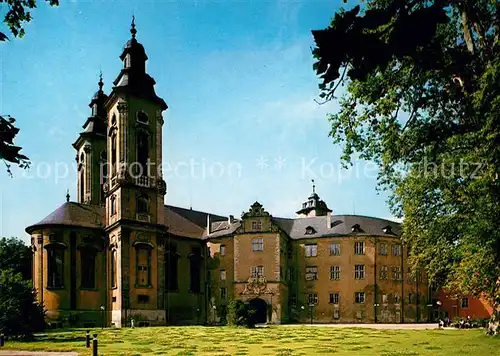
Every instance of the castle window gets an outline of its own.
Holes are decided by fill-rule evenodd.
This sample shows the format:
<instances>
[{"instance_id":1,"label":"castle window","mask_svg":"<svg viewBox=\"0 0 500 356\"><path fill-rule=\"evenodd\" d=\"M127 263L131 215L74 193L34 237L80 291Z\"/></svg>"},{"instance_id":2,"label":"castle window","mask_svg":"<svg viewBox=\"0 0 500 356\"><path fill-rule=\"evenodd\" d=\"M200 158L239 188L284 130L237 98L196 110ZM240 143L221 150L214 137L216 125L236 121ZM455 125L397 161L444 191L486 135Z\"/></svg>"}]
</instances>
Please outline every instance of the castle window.
<instances>
[{"instance_id":1,"label":"castle window","mask_svg":"<svg viewBox=\"0 0 500 356\"><path fill-rule=\"evenodd\" d=\"M220 272L220 279L221 281L225 281L226 279L226 271L225 269L221 269Z\"/></svg>"},{"instance_id":2,"label":"castle window","mask_svg":"<svg viewBox=\"0 0 500 356\"><path fill-rule=\"evenodd\" d=\"M193 293L200 293L201 277L201 249L198 247L193 247L190 256L190 291Z\"/></svg>"},{"instance_id":3,"label":"castle window","mask_svg":"<svg viewBox=\"0 0 500 356\"><path fill-rule=\"evenodd\" d=\"M111 139L111 173L113 177L116 173L117 169L117 142L116 133L113 133Z\"/></svg>"},{"instance_id":4,"label":"castle window","mask_svg":"<svg viewBox=\"0 0 500 356\"><path fill-rule=\"evenodd\" d=\"M62 246L57 244L46 248L48 251L48 275L47 288L64 288L64 258L65 248Z\"/></svg>"},{"instance_id":5,"label":"castle window","mask_svg":"<svg viewBox=\"0 0 500 356\"><path fill-rule=\"evenodd\" d=\"M85 178L84 169L81 169L80 174L80 201L82 204L85 200L85 194L84 186Z\"/></svg>"},{"instance_id":6,"label":"castle window","mask_svg":"<svg viewBox=\"0 0 500 356\"><path fill-rule=\"evenodd\" d=\"M380 271L380 280L387 280L388 276L388 267L386 265L382 265Z\"/></svg>"},{"instance_id":7,"label":"castle window","mask_svg":"<svg viewBox=\"0 0 500 356\"><path fill-rule=\"evenodd\" d=\"M221 287L223 288L220 288L220 298L221 300L225 300L227 296L226 288L225 287Z\"/></svg>"},{"instance_id":8,"label":"castle window","mask_svg":"<svg viewBox=\"0 0 500 356\"><path fill-rule=\"evenodd\" d=\"M141 175L148 175L147 168L148 161L149 157L149 136L146 132L140 131L137 135L137 162L139 165L139 172L137 172Z\"/></svg>"},{"instance_id":9,"label":"castle window","mask_svg":"<svg viewBox=\"0 0 500 356\"><path fill-rule=\"evenodd\" d=\"M318 271L316 266L309 266L311 267L306 267L305 276L305 277L307 281L316 280L318 279Z\"/></svg>"},{"instance_id":10,"label":"castle window","mask_svg":"<svg viewBox=\"0 0 500 356\"><path fill-rule=\"evenodd\" d=\"M463 297L462 299L461 297L461 308L468 308L469 306L469 301L467 297Z\"/></svg>"},{"instance_id":11,"label":"castle window","mask_svg":"<svg viewBox=\"0 0 500 356\"><path fill-rule=\"evenodd\" d=\"M360 241L356 241L354 245L354 254L357 255L364 255L365 253L365 249L364 242Z\"/></svg>"},{"instance_id":12,"label":"castle window","mask_svg":"<svg viewBox=\"0 0 500 356\"><path fill-rule=\"evenodd\" d=\"M340 280L340 266L331 266L330 269L330 280Z\"/></svg>"},{"instance_id":13,"label":"castle window","mask_svg":"<svg viewBox=\"0 0 500 356\"><path fill-rule=\"evenodd\" d=\"M291 307L296 307L297 303L297 296L293 294L292 294L289 299L290 308Z\"/></svg>"},{"instance_id":14,"label":"castle window","mask_svg":"<svg viewBox=\"0 0 500 356\"><path fill-rule=\"evenodd\" d=\"M95 282L95 270L96 252L95 248L90 247L91 248L87 247L80 250L81 284L81 288L86 289L92 289L96 287Z\"/></svg>"},{"instance_id":15,"label":"castle window","mask_svg":"<svg viewBox=\"0 0 500 356\"><path fill-rule=\"evenodd\" d=\"M382 242L379 246L379 255L386 256L387 256L388 252L388 248L387 244L383 243Z\"/></svg>"},{"instance_id":16,"label":"castle window","mask_svg":"<svg viewBox=\"0 0 500 356\"><path fill-rule=\"evenodd\" d=\"M351 227L351 231L354 232L361 232L361 229L359 224L355 224Z\"/></svg>"},{"instance_id":17,"label":"castle window","mask_svg":"<svg viewBox=\"0 0 500 356\"><path fill-rule=\"evenodd\" d=\"M303 210L304 209L307 207L307 203L303 203L302 206Z\"/></svg>"},{"instance_id":18,"label":"castle window","mask_svg":"<svg viewBox=\"0 0 500 356\"><path fill-rule=\"evenodd\" d=\"M402 249L400 244L395 244L397 245L392 245L392 255L395 256L401 256L402 252Z\"/></svg>"},{"instance_id":19,"label":"castle window","mask_svg":"<svg viewBox=\"0 0 500 356\"><path fill-rule=\"evenodd\" d=\"M383 227L382 229L385 234L390 234L392 233L392 229L391 226L388 225L388 226Z\"/></svg>"},{"instance_id":20,"label":"castle window","mask_svg":"<svg viewBox=\"0 0 500 356\"><path fill-rule=\"evenodd\" d=\"M402 280L401 269L401 268L397 266L393 266L392 269L392 279L395 280Z\"/></svg>"},{"instance_id":21,"label":"castle window","mask_svg":"<svg viewBox=\"0 0 500 356\"><path fill-rule=\"evenodd\" d=\"M263 251L264 249L264 245L263 238L255 238L257 239L252 239L252 251Z\"/></svg>"},{"instance_id":22,"label":"castle window","mask_svg":"<svg viewBox=\"0 0 500 356\"><path fill-rule=\"evenodd\" d=\"M220 256L225 256L226 252L226 246L223 244L221 244L219 248L219 252Z\"/></svg>"},{"instance_id":23,"label":"castle window","mask_svg":"<svg viewBox=\"0 0 500 356\"><path fill-rule=\"evenodd\" d=\"M333 315L333 319L337 319L336 320L340 319L340 314L338 309L336 309L335 311L334 309Z\"/></svg>"},{"instance_id":24,"label":"castle window","mask_svg":"<svg viewBox=\"0 0 500 356\"><path fill-rule=\"evenodd\" d=\"M179 255L177 252L177 248L175 244L168 244L165 252L166 256L165 262L167 266L167 269L165 274L166 282L165 281L166 286L169 291L176 291L178 288L178 261Z\"/></svg>"},{"instance_id":25,"label":"castle window","mask_svg":"<svg viewBox=\"0 0 500 356\"><path fill-rule=\"evenodd\" d=\"M252 231L261 231L262 227L262 223L261 220L256 220L258 221L252 221Z\"/></svg>"},{"instance_id":26,"label":"castle window","mask_svg":"<svg viewBox=\"0 0 500 356\"><path fill-rule=\"evenodd\" d=\"M309 245L305 245L305 256L308 257L316 257L317 255L317 244L307 244Z\"/></svg>"},{"instance_id":27,"label":"castle window","mask_svg":"<svg viewBox=\"0 0 500 356\"><path fill-rule=\"evenodd\" d=\"M251 277L253 278L257 278L264 277L264 267L262 266L254 266L256 267L251 267Z\"/></svg>"},{"instance_id":28,"label":"castle window","mask_svg":"<svg viewBox=\"0 0 500 356\"><path fill-rule=\"evenodd\" d=\"M329 298L329 303L332 304L339 304L339 293L330 293Z\"/></svg>"},{"instance_id":29,"label":"castle window","mask_svg":"<svg viewBox=\"0 0 500 356\"><path fill-rule=\"evenodd\" d=\"M365 266L363 265L355 265L355 279L357 280L361 280L365 278Z\"/></svg>"},{"instance_id":30,"label":"castle window","mask_svg":"<svg viewBox=\"0 0 500 356\"><path fill-rule=\"evenodd\" d=\"M365 293L363 292L356 292L355 295L355 303L358 304L364 304L365 302Z\"/></svg>"},{"instance_id":31,"label":"castle window","mask_svg":"<svg viewBox=\"0 0 500 356\"><path fill-rule=\"evenodd\" d=\"M136 285L144 287L147 286L151 286L151 246L144 244L136 244Z\"/></svg>"},{"instance_id":32,"label":"castle window","mask_svg":"<svg viewBox=\"0 0 500 356\"><path fill-rule=\"evenodd\" d=\"M136 120L141 123L147 124L149 122L148 119L148 115L143 111L138 111L136 115Z\"/></svg>"},{"instance_id":33,"label":"castle window","mask_svg":"<svg viewBox=\"0 0 500 356\"><path fill-rule=\"evenodd\" d=\"M309 293L308 296L308 303L309 305L318 304L318 294L316 293Z\"/></svg>"},{"instance_id":34,"label":"castle window","mask_svg":"<svg viewBox=\"0 0 500 356\"><path fill-rule=\"evenodd\" d=\"M116 214L116 197L114 194L110 199L110 213L112 216Z\"/></svg>"},{"instance_id":35,"label":"castle window","mask_svg":"<svg viewBox=\"0 0 500 356\"><path fill-rule=\"evenodd\" d=\"M137 197L137 213L142 214L142 213L147 214L149 213L149 197L145 194L139 194Z\"/></svg>"},{"instance_id":36,"label":"castle window","mask_svg":"<svg viewBox=\"0 0 500 356\"><path fill-rule=\"evenodd\" d=\"M340 244L338 243L331 243L329 247L329 251L331 256L340 256Z\"/></svg>"},{"instance_id":37,"label":"castle window","mask_svg":"<svg viewBox=\"0 0 500 356\"><path fill-rule=\"evenodd\" d=\"M115 248L111 250L111 261L110 265L111 271L110 276L111 282L111 286L112 288L116 288L117 286L117 251Z\"/></svg>"}]
</instances>

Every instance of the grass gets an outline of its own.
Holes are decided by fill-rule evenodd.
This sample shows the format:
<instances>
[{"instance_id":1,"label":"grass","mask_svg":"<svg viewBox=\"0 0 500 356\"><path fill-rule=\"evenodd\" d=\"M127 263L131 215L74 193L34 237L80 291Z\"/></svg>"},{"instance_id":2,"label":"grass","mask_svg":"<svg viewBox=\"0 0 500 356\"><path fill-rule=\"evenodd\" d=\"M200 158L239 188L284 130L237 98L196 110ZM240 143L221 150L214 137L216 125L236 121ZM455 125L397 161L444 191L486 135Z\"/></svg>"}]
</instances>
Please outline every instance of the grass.
<instances>
[{"instance_id":1,"label":"grass","mask_svg":"<svg viewBox=\"0 0 500 356\"><path fill-rule=\"evenodd\" d=\"M307 355L369 355L392 356L429 355L496 355L500 347L500 338L486 337L481 330L385 330L296 326L274 326L267 328L250 329L223 327L153 327L149 328L92 330L90 334L97 333L99 341L99 355L174 355L178 356L199 355L227 356L268 355L284 356ZM60 332L50 332L32 342L7 342L4 349L15 350L46 351L73 351L83 355L91 355L91 349L85 349L85 329Z\"/></svg>"}]
</instances>

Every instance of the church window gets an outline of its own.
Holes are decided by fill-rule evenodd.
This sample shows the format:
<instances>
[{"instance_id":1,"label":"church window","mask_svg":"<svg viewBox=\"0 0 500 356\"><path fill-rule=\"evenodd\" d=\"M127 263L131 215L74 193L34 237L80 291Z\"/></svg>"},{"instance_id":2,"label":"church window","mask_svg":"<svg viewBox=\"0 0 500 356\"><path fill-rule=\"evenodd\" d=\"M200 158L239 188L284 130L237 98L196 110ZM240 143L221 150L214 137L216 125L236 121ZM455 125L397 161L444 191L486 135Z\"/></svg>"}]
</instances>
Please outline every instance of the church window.
<instances>
[{"instance_id":1,"label":"church window","mask_svg":"<svg viewBox=\"0 0 500 356\"><path fill-rule=\"evenodd\" d=\"M168 244L166 251L166 257L165 259L167 266L165 275L166 279L166 285L168 290L172 291L176 291L178 288L178 259L179 255L177 252L177 248L175 244Z\"/></svg>"},{"instance_id":2,"label":"church window","mask_svg":"<svg viewBox=\"0 0 500 356\"><path fill-rule=\"evenodd\" d=\"M200 293L201 277L201 251L199 247L193 247L190 256L190 291L193 293Z\"/></svg>"},{"instance_id":3,"label":"church window","mask_svg":"<svg viewBox=\"0 0 500 356\"><path fill-rule=\"evenodd\" d=\"M116 288L117 286L117 251L116 249L112 249L111 252L111 276L111 286L112 288Z\"/></svg>"},{"instance_id":4,"label":"church window","mask_svg":"<svg viewBox=\"0 0 500 356\"><path fill-rule=\"evenodd\" d=\"M139 163L141 176L142 174L143 176L146 172L149 155L149 137L147 133L142 131L138 133L137 138L137 162Z\"/></svg>"},{"instance_id":5,"label":"church window","mask_svg":"<svg viewBox=\"0 0 500 356\"><path fill-rule=\"evenodd\" d=\"M65 249L61 246L55 245L48 248L48 288L64 288L64 257Z\"/></svg>"},{"instance_id":6,"label":"church window","mask_svg":"<svg viewBox=\"0 0 500 356\"><path fill-rule=\"evenodd\" d=\"M80 254L81 262L80 260L81 268L81 288L86 288L91 289L96 287L95 282L95 274L96 250L93 248L83 248L80 250Z\"/></svg>"},{"instance_id":7,"label":"church window","mask_svg":"<svg viewBox=\"0 0 500 356\"><path fill-rule=\"evenodd\" d=\"M137 244L136 247L136 284L139 286L151 286L151 247L148 245Z\"/></svg>"},{"instance_id":8,"label":"church window","mask_svg":"<svg viewBox=\"0 0 500 356\"><path fill-rule=\"evenodd\" d=\"M149 212L149 197L145 194L139 194L137 197L137 213L142 214L148 214Z\"/></svg>"}]
</instances>

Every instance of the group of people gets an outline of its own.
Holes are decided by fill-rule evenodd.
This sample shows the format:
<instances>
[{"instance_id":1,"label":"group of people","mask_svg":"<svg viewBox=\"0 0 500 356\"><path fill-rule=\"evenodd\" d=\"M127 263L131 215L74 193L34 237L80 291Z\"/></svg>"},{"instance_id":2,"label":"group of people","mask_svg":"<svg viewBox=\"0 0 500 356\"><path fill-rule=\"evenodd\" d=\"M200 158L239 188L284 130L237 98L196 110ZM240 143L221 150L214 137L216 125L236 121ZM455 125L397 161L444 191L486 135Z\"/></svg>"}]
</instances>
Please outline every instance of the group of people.
<instances>
[{"instance_id":1,"label":"group of people","mask_svg":"<svg viewBox=\"0 0 500 356\"><path fill-rule=\"evenodd\" d=\"M471 320L470 316L467 316L465 320L461 319L457 324L455 324L456 327L462 329L467 329L473 327L473 324ZM450 327L452 324L452 322L448 316L443 320L443 319L439 319L439 328Z\"/></svg>"}]
</instances>

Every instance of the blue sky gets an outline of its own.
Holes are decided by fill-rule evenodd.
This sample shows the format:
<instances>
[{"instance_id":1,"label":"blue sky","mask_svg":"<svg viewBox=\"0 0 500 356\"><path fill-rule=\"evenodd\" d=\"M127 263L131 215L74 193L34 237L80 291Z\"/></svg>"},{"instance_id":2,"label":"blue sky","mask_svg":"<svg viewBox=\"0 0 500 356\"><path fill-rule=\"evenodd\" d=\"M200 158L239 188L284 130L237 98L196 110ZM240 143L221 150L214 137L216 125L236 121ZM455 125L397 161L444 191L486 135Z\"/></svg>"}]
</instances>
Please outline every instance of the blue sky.
<instances>
[{"instance_id":1,"label":"blue sky","mask_svg":"<svg viewBox=\"0 0 500 356\"><path fill-rule=\"evenodd\" d=\"M0 113L15 116L21 129L17 142L34 163L30 171L13 170L14 180L0 170L0 236L28 237L24 230L26 226L37 222L65 202L66 189L76 198L75 150L71 146L90 112L88 104L97 87L99 69L103 71L106 93L122 67L119 57L123 46L130 36L131 14L135 14L139 41L144 45L149 58L147 69L157 82L156 91L168 104L163 132L164 177L167 183L166 203L220 214L240 216L257 199L275 216L293 217L311 191L311 179L315 179L317 192L335 213L368 215L387 218L391 216L384 196L375 192L376 170L359 162L351 172L340 170L341 147L332 145L326 113L338 110L335 102L320 106L313 101L318 98L317 79L312 69L312 29L325 28L341 2L328 0L292 1L80 1L65 1L57 8L49 8L42 1L33 13L33 21L26 26L26 37L0 44L1 68Z\"/></svg>"}]
</instances>

